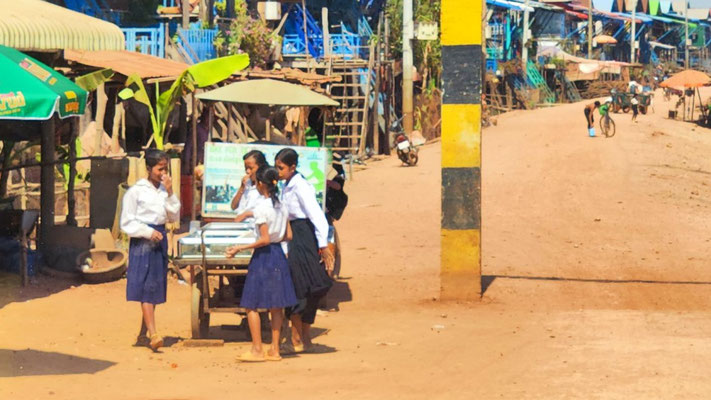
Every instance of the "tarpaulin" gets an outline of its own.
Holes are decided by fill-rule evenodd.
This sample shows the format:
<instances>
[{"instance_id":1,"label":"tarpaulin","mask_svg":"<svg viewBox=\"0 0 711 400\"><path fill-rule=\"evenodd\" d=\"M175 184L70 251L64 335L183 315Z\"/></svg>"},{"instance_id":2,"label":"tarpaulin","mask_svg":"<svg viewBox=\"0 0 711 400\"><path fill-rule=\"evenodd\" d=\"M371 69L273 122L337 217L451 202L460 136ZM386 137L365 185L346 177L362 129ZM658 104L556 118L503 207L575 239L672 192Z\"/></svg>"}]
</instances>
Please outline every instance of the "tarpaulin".
<instances>
[{"instance_id":1,"label":"tarpaulin","mask_svg":"<svg viewBox=\"0 0 711 400\"><path fill-rule=\"evenodd\" d=\"M671 1L669 0L660 0L660 12L664 14L669 13L671 9Z\"/></svg>"},{"instance_id":2,"label":"tarpaulin","mask_svg":"<svg viewBox=\"0 0 711 400\"><path fill-rule=\"evenodd\" d=\"M593 7L596 9L604 11L611 12L614 0L593 0Z\"/></svg>"},{"instance_id":3,"label":"tarpaulin","mask_svg":"<svg viewBox=\"0 0 711 400\"><path fill-rule=\"evenodd\" d=\"M647 12L651 15L657 15L659 12L660 5L660 1L658 0L649 0L649 12Z\"/></svg>"}]
</instances>

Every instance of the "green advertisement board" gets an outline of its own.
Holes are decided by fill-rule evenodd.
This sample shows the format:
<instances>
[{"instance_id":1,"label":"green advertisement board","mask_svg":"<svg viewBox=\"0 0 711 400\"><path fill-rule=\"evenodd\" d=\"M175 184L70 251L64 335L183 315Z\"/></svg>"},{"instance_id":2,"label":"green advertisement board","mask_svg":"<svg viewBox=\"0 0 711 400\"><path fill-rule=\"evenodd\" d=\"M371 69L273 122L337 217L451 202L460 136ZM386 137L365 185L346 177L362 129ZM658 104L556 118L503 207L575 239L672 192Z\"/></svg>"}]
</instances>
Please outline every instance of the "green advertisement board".
<instances>
[{"instance_id":1,"label":"green advertisement board","mask_svg":"<svg viewBox=\"0 0 711 400\"><path fill-rule=\"evenodd\" d=\"M231 209L231 201L238 190L245 172L243 158L245 154L252 150L258 150L264 153L268 163L273 166L275 156L282 148L290 147L299 153L299 163L297 170L314 186L319 204L325 209L326 175L327 167L330 163L330 153L324 148L289 146L243 144L229 143L213 143L207 142L205 146L205 157L202 198L202 215L206 217L219 218L228 218L236 216L236 212ZM280 192L284 183L279 182Z\"/></svg>"}]
</instances>

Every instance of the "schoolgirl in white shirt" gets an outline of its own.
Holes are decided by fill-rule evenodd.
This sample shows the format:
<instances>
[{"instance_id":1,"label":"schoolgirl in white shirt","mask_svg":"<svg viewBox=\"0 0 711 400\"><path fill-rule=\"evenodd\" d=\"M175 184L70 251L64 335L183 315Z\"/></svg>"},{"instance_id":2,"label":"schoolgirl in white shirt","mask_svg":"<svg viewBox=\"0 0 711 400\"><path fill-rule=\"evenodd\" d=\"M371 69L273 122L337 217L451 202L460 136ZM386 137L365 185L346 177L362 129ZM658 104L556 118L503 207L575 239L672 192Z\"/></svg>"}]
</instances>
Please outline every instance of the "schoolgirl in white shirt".
<instances>
[{"instance_id":1,"label":"schoolgirl in white shirt","mask_svg":"<svg viewBox=\"0 0 711 400\"><path fill-rule=\"evenodd\" d=\"M157 333L155 323L155 305L166 302L168 258L165 223L179 220L180 202L174 193L168 170L169 157L165 152L155 150L147 152L145 159L148 172L148 177L137 182L126 192L123 198L120 222L121 230L130 237L129 261L128 265L126 297L128 301L136 301L141 303L142 315L142 325L139 337L139 342L147 330L150 335L150 346L154 351L163 345L163 338Z\"/></svg>"},{"instance_id":2,"label":"schoolgirl in white shirt","mask_svg":"<svg viewBox=\"0 0 711 400\"><path fill-rule=\"evenodd\" d=\"M275 165L279 173L279 178L286 182L281 198L282 203L287 207L292 234L292 239L288 245L288 259L295 290L299 303L296 307L286 310L292 324L292 344L295 352L307 350L311 346L310 327L314 323L317 309L320 299L325 296L333 283L331 279L334 263L334 257L328 246L328 225L324 212L318 203L313 186L300 174L296 172L298 161L298 154L292 148L285 148L278 152L275 158Z\"/></svg>"},{"instance_id":3,"label":"schoolgirl in white shirt","mask_svg":"<svg viewBox=\"0 0 711 400\"><path fill-rule=\"evenodd\" d=\"M242 180L240 188L231 201L231 208L239 214L252 210L257 201L262 197L258 191L255 183L257 170L262 166L267 165L266 159L263 153L257 150L251 150L243 156L244 166L246 173Z\"/></svg>"},{"instance_id":4,"label":"schoolgirl in white shirt","mask_svg":"<svg viewBox=\"0 0 711 400\"><path fill-rule=\"evenodd\" d=\"M254 218L257 241L249 245L233 246L227 249L226 256L232 257L239 252L249 249L255 249L249 264L245 284L239 306L247 309L247 318L252 340L252 349L239 357L239 361L276 361L281 360L279 345L280 332L283 320L283 308L297 304L288 263L280 244L283 240L288 239L290 232L288 225L288 213L285 206L279 202L277 195L278 172L273 167L261 166L256 174L257 188L261 196L253 209L245 214ZM261 333L261 322L258 309L269 309L271 316L272 341L270 349L266 351L262 348Z\"/></svg>"}]
</instances>

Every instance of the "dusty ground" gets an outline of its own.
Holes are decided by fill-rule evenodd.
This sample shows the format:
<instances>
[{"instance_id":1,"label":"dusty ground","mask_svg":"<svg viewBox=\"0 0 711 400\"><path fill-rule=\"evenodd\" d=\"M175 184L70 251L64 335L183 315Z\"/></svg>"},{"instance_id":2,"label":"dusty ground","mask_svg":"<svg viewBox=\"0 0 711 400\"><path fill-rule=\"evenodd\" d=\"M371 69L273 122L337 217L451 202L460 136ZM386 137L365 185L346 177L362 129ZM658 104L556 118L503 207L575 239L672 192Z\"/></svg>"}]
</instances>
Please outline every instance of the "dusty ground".
<instances>
[{"instance_id":1,"label":"dusty ground","mask_svg":"<svg viewBox=\"0 0 711 400\"><path fill-rule=\"evenodd\" d=\"M234 358L249 346L231 326L239 322L235 315L213 320L211 335L229 339L223 348L185 348L179 340L189 336L189 288L171 281L168 304L158 309L159 328L172 345L159 354L131 346L138 326L139 308L124 301L124 280L110 284L76 286L42 277L30 288L21 292L8 276L0 281L0 399L174 399L326 397L358 399L537 399L711 398L711 384L706 377L711 369L711 272L710 265L711 131L663 119L668 107L658 98L655 114L640 117L639 124L631 124L629 115L616 115L618 133L613 139L586 138L581 104L500 116L498 126L484 131L483 210L483 273L487 289L480 303L462 304L439 302L439 145L425 146L417 168L401 168L394 158L372 164L347 184L351 204L339 225L344 249L344 276L330 299L341 310L316 319L322 353L289 358L279 363L237 364Z\"/></svg>"}]
</instances>

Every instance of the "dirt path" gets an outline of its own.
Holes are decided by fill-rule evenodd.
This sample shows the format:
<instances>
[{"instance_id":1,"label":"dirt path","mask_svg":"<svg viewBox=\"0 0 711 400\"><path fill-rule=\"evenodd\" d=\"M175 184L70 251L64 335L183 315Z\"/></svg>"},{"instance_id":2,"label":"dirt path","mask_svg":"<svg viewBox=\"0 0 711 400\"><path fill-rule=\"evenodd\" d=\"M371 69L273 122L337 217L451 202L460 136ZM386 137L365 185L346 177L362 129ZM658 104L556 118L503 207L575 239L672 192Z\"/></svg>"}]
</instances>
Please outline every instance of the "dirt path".
<instances>
[{"instance_id":1,"label":"dirt path","mask_svg":"<svg viewBox=\"0 0 711 400\"><path fill-rule=\"evenodd\" d=\"M212 321L211 335L229 339L223 348L185 348L178 341L189 336L189 288L172 281L169 288L169 303L158 310L159 327L172 344L159 355L131 346L140 320L138 306L124 302L124 282L72 288L43 276L31 289L20 291L1 277L0 314L0 399L156 399L277 398L307 394L312 398L381 399L538 399L710 398L711 385L705 377L711 368L711 314L711 272L709 199L711 195L711 131L663 119L667 106L658 101L655 115L641 116L638 124L629 123L629 115L615 115L619 133L612 139L587 139L580 104L506 115L484 133L483 212L483 270L488 288L481 302L467 304L439 303L439 145L425 146L417 168L401 168L394 159L373 163L346 185L351 203L339 225L344 249L344 278L338 283L331 300L341 310L316 319L322 354L308 354L275 363L244 365L233 361L249 344L230 326L239 323L237 316L223 316Z\"/></svg>"}]
</instances>

